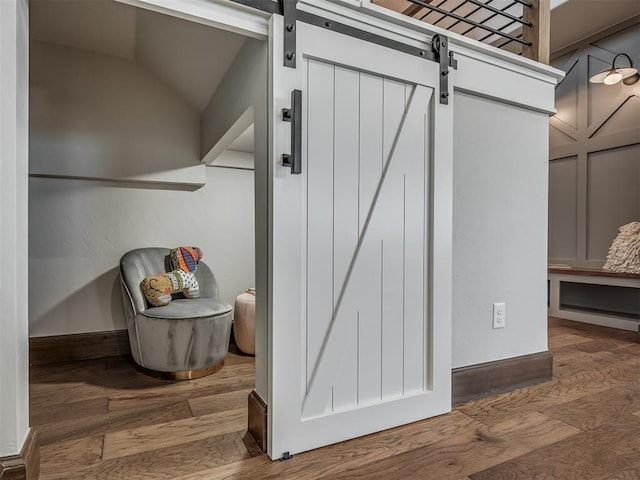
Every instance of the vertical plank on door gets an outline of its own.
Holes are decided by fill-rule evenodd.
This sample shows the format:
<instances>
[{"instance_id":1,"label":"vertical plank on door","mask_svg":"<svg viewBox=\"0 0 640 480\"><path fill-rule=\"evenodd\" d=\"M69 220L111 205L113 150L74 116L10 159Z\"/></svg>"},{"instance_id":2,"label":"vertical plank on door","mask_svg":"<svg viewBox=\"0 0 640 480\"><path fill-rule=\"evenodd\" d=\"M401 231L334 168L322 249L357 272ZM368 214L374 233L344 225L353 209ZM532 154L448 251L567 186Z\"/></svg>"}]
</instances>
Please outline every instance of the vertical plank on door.
<instances>
[{"instance_id":1,"label":"vertical plank on door","mask_svg":"<svg viewBox=\"0 0 640 480\"><path fill-rule=\"evenodd\" d=\"M334 310L340 294L345 287L348 271L355 253L358 242L358 171L360 94L359 71L335 67L335 99L334 103L335 119L334 132L335 146L333 238L334 252ZM344 322L348 325L345 331L347 347L344 352L340 368L334 385L333 400L334 410L353 408L357 406L357 306L352 300L342 303L337 321Z\"/></svg>"},{"instance_id":2,"label":"vertical plank on door","mask_svg":"<svg viewBox=\"0 0 640 480\"><path fill-rule=\"evenodd\" d=\"M381 267L381 245L379 233L372 224L367 233L367 237L361 247L358 260L359 266L353 278L350 293L358 302L359 327L358 350L358 404L374 402L381 400L381 312L380 289ZM384 110L383 105L383 78L360 73L360 86L359 179L358 185L359 201L359 232L362 232L370 212L376 191L382 176L383 154L382 147Z\"/></svg>"},{"instance_id":3,"label":"vertical plank on door","mask_svg":"<svg viewBox=\"0 0 640 480\"><path fill-rule=\"evenodd\" d=\"M385 162L390 161L386 179L377 206L376 219L381 222L380 229L383 238L382 287L382 339L381 378L383 399L401 396L403 392L403 284L404 270L403 255L404 251L403 236L404 203L403 198L405 159L397 152L389 159L398 137L405 110L405 83L384 79L384 100L383 157Z\"/></svg>"},{"instance_id":4,"label":"vertical plank on door","mask_svg":"<svg viewBox=\"0 0 640 480\"><path fill-rule=\"evenodd\" d=\"M359 196L359 232L361 232L371 207L375 192L381 179L383 158L383 120L384 116L383 93L383 78L360 72L360 121L359 142L360 146L359 165L359 182L358 186Z\"/></svg>"},{"instance_id":5,"label":"vertical plank on door","mask_svg":"<svg viewBox=\"0 0 640 480\"><path fill-rule=\"evenodd\" d=\"M319 354L331 320L333 307L333 225L334 117L334 66L325 63L309 60L307 64L308 69L307 82L307 110L306 123L309 134L307 140L307 287L307 320L306 324L307 340L307 369L307 388L317 362ZM331 402L331 395L328 391L327 400Z\"/></svg>"},{"instance_id":6,"label":"vertical plank on door","mask_svg":"<svg viewBox=\"0 0 640 480\"><path fill-rule=\"evenodd\" d=\"M426 369L425 346L427 342L428 325L427 312L427 252L429 251L427 222L428 202L428 172L430 143L427 137L429 132L428 115L432 90L417 85L411 102L417 102L421 107L414 118L408 119L405 125L405 141L401 147L406 160L408 173L406 177L404 234L405 238L405 296L404 300L405 322L405 336L404 340L405 364L404 387L406 393L421 391L426 388Z\"/></svg>"},{"instance_id":7,"label":"vertical plank on door","mask_svg":"<svg viewBox=\"0 0 640 480\"><path fill-rule=\"evenodd\" d=\"M422 372L423 386L425 390L433 390L433 329L432 296L432 258L431 254L433 250L432 233L433 227L432 222L433 216L432 211L433 207L432 200L433 189L431 184L432 180L433 144L433 133L432 123L433 105L432 101L434 91L428 88L426 94L427 98L424 101L425 111L422 121L421 137L424 148L421 156L415 160L424 167L424 175L423 196L425 209L423 215L424 220L423 231L423 272L422 276L424 283L422 292L423 296L423 319L424 323L423 336L423 362L424 371Z\"/></svg>"}]
</instances>

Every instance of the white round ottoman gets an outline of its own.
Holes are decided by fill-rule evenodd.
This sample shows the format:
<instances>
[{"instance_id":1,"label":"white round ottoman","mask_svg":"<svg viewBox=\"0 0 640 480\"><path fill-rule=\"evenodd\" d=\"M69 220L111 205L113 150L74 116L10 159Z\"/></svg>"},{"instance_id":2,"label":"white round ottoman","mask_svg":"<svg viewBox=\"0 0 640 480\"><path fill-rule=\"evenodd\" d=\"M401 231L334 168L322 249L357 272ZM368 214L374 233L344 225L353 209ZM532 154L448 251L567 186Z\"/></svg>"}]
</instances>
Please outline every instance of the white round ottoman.
<instances>
[{"instance_id":1,"label":"white round ottoman","mask_svg":"<svg viewBox=\"0 0 640 480\"><path fill-rule=\"evenodd\" d=\"M237 346L243 352L248 354L255 355L255 288L250 288L244 293L238 295L235 301L234 312L234 334Z\"/></svg>"}]
</instances>

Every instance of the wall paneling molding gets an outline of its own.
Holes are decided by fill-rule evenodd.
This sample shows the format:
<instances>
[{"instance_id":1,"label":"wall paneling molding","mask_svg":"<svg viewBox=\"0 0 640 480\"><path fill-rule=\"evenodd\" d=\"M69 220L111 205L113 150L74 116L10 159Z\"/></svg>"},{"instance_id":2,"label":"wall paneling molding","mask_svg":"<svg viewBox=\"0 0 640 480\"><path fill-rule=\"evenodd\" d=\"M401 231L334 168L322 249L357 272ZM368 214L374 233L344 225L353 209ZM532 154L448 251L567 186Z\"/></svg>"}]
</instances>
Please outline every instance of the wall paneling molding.
<instances>
[{"instance_id":1,"label":"wall paneling molding","mask_svg":"<svg viewBox=\"0 0 640 480\"><path fill-rule=\"evenodd\" d=\"M601 34L574 45L572 50L563 49L552 61L552 65L565 71L566 76L556 89L557 114L550 119L549 263L566 263L576 266L600 268L604 262L610 244L621 225L640 218L640 81L633 85L618 84L611 86L588 83L591 76L610 67L613 57L622 51L632 57L635 67L640 61L640 16L632 24L626 23L605 37Z\"/></svg>"}]
</instances>

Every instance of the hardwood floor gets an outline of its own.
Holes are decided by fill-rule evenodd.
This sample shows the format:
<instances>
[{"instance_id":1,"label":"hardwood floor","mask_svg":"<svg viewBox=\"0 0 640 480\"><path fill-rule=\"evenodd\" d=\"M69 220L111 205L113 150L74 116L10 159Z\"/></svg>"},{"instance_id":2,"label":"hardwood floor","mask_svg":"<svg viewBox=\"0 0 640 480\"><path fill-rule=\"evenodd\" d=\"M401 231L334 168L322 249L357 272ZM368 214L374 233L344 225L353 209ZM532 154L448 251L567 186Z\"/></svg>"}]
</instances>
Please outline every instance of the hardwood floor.
<instances>
[{"instance_id":1,"label":"hardwood floor","mask_svg":"<svg viewBox=\"0 0 640 480\"><path fill-rule=\"evenodd\" d=\"M42 480L128 480L321 479L422 480L577 479L640 480L640 345L637 334L550 318L549 344L554 356L554 379L550 382L459 405L449 414L294 456L287 462L272 462L262 454L246 431L247 397L253 386L254 358L230 353L222 370L211 376L191 381L174 383L148 378L136 372L126 359L87 360L31 368L31 424L40 432Z\"/></svg>"}]
</instances>

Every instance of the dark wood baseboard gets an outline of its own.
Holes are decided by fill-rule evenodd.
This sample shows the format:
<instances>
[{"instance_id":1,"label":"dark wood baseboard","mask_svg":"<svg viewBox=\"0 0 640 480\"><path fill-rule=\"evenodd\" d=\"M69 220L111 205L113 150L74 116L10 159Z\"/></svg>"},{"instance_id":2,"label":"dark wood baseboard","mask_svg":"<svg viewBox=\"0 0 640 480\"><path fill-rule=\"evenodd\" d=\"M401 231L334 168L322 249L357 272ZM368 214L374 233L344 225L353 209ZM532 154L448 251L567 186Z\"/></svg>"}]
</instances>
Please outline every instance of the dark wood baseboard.
<instances>
[{"instance_id":1,"label":"dark wood baseboard","mask_svg":"<svg viewBox=\"0 0 640 480\"><path fill-rule=\"evenodd\" d=\"M553 373L553 358L551 352L547 351L538 353L452 369L452 403L455 405L480 398L551 380Z\"/></svg>"},{"instance_id":2,"label":"dark wood baseboard","mask_svg":"<svg viewBox=\"0 0 640 480\"><path fill-rule=\"evenodd\" d=\"M266 453L267 449L267 405L254 389L249 395L248 400L248 430L262 451Z\"/></svg>"},{"instance_id":3,"label":"dark wood baseboard","mask_svg":"<svg viewBox=\"0 0 640 480\"><path fill-rule=\"evenodd\" d=\"M0 480L38 480L40 473L40 454L37 433L34 429L30 429L20 454L12 456L0 457Z\"/></svg>"},{"instance_id":4,"label":"dark wood baseboard","mask_svg":"<svg viewBox=\"0 0 640 480\"><path fill-rule=\"evenodd\" d=\"M41 337L32 337L29 341L29 349L30 365L42 365L66 361L85 360L131 355L127 329L112 331L53 336Z\"/></svg>"}]
</instances>

